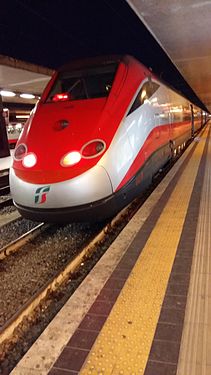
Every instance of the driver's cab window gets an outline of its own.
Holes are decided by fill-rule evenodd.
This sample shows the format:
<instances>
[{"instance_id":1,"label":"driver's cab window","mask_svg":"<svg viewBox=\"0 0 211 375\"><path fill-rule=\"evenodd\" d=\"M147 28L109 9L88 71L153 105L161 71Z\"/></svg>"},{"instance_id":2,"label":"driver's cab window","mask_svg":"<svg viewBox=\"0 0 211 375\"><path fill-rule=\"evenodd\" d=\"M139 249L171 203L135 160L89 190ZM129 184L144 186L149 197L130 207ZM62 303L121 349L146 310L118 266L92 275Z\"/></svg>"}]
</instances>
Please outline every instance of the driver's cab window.
<instances>
[{"instance_id":1,"label":"driver's cab window","mask_svg":"<svg viewBox=\"0 0 211 375\"><path fill-rule=\"evenodd\" d=\"M133 104L128 114L128 115L135 111L138 108L148 100L150 99L150 98L155 92L159 87L160 86L156 83L151 81L148 81L144 83L135 99Z\"/></svg>"}]
</instances>

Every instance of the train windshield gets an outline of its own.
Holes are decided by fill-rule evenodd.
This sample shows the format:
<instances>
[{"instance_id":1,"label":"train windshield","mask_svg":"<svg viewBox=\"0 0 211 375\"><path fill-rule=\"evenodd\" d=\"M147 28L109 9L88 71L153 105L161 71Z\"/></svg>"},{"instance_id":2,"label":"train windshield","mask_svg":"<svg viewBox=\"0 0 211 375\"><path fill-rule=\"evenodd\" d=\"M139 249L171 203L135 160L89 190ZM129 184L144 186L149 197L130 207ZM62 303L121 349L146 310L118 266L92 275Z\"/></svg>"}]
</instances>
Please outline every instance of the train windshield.
<instances>
[{"instance_id":1,"label":"train windshield","mask_svg":"<svg viewBox=\"0 0 211 375\"><path fill-rule=\"evenodd\" d=\"M71 72L68 71L60 72L52 88L47 97L46 102L53 102L63 100L76 100L97 98L104 97L108 97L112 85L117 68L118 64L111 64L103 66L85 69L78 70Z\"/></svg>"}]
</instances>

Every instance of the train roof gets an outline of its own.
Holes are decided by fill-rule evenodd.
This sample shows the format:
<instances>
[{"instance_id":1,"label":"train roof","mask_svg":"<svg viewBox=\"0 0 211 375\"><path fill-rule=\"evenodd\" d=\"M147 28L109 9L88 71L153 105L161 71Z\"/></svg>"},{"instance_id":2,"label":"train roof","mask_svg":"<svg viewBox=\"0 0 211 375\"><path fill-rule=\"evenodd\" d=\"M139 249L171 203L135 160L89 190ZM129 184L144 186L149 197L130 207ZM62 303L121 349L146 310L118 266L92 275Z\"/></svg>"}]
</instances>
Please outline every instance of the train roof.
<instances>
[{"instance_id":1,"label":"train roof","mask_svg":"<svg viewBox=\"0 0 211 375\"><path fill-rule=\"evenodd\" d=\"M75 60L73 60L66 64L60 67L57 71L57 72L61 72L71 70L77 70L89 68L93 67L97 67L105 65L113 64L117 64L121 62L122 61L127 64L130 60L134 60L138 63L140 64L151 73L152 77L175 92L189 101L190 103L199 108L196 104L192 103L182 92L174 88L173 86L166 82L160 77L155 74L151 69L143 65L142 61L141 63L137 58L128 54L117 55L113 54L115 55L109 55L99 56L87 58L83 58Z\"/></svg>"},{"instance_id":2,"label":"train roof","mask_svg":"<svg viewBox=\"0 0 211 375\"><path fill-rule=\"evenodd\" d=\"M126 59L126 57L130 57L127 55L108 55L104 56L99 56L88 58L74 60L62 66L58 69L58 72L62 72L68 70L85 68L97 66L101 65L105 65L117 63Z\"/></svg>"}]
</instances>

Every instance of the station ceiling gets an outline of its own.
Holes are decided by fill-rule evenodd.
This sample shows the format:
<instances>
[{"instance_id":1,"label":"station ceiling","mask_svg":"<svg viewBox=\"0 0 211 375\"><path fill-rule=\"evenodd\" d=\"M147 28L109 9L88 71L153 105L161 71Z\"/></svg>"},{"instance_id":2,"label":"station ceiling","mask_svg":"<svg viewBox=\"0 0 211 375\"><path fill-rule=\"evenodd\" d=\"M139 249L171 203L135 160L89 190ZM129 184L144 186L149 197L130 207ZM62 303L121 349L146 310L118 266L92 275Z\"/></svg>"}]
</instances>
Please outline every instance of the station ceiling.
<instances>
[{"instance_id":1,"label":"station ceiling","mask_svg":"<svg viewBox=\"0 0 211 375\"><path fill-rule=\"evenodd\" d=\"M0 8L0 89L8 89L18 93L26 92L40 95L53 72L57 67L73 59L108 54L132 54L150 68L166 82L185 95L193 102L211 111L211 73L209 68L211 64L211 19L209 15L211 11L211 1L187 0L147 0L93 0L89 2L85 0L54 0L49 1L17 0L7 0ZM16 97L8 101L30 102Z\"/></svg>"},{"instance_id":2,"label":"station ceiling","mask_svg":"<svg viewBox=\"0 0 211 375\"><path fill-rule=\"evenodd\" d=\"M177 68L201 100L211 113L211 0L206 1L200 0L150 0L146 1L142 0L126 0L138 16L168 55Z\"/></svg>"},{"instance_id":3,"label":"station ceiling","mask_svg":"<svg viewBox=\"0 0 211 375\"><path fill-rule=\"evenodd\" d=\"M35 104L42 92L44 88L48 82L54 71L51 69L46 68L18 60L11 57L0 55L0 88L6 90L11 91L16 93L17 95L14 97L7 98L7 101L14 103L29 103L29 101L20 97L19 94L26 93L35 95L35 98L30 100L30 104Z\"/></svg>"}]
</instances>

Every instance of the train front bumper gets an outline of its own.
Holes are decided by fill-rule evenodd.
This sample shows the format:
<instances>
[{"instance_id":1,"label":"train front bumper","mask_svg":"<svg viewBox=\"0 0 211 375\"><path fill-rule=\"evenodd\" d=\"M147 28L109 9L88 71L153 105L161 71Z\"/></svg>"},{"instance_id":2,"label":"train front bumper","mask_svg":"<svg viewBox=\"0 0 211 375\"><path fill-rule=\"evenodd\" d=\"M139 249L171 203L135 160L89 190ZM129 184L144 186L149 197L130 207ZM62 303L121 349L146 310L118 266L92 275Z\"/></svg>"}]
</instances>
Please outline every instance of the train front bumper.
<instances>
[{"instance_id":1,"label":"train front bumper","mask_svg":"<svg viewBox=\"0 0 211 375\"><path fill-rule=\"evenodd\" d=\"M103 208L107 203L107 209L112 211L113 191L110 179L105 169L100 166L97 166L77 177L70 180L52 184L39 185L26 182L17 177L13 168L10 169L10 186L12 197L17 208L22 216L32 220L44 222L60 222L83 221L95 221L99 220L105 216L108 216L108 212L103 212Z\"/></svg>"}]
</instances>

